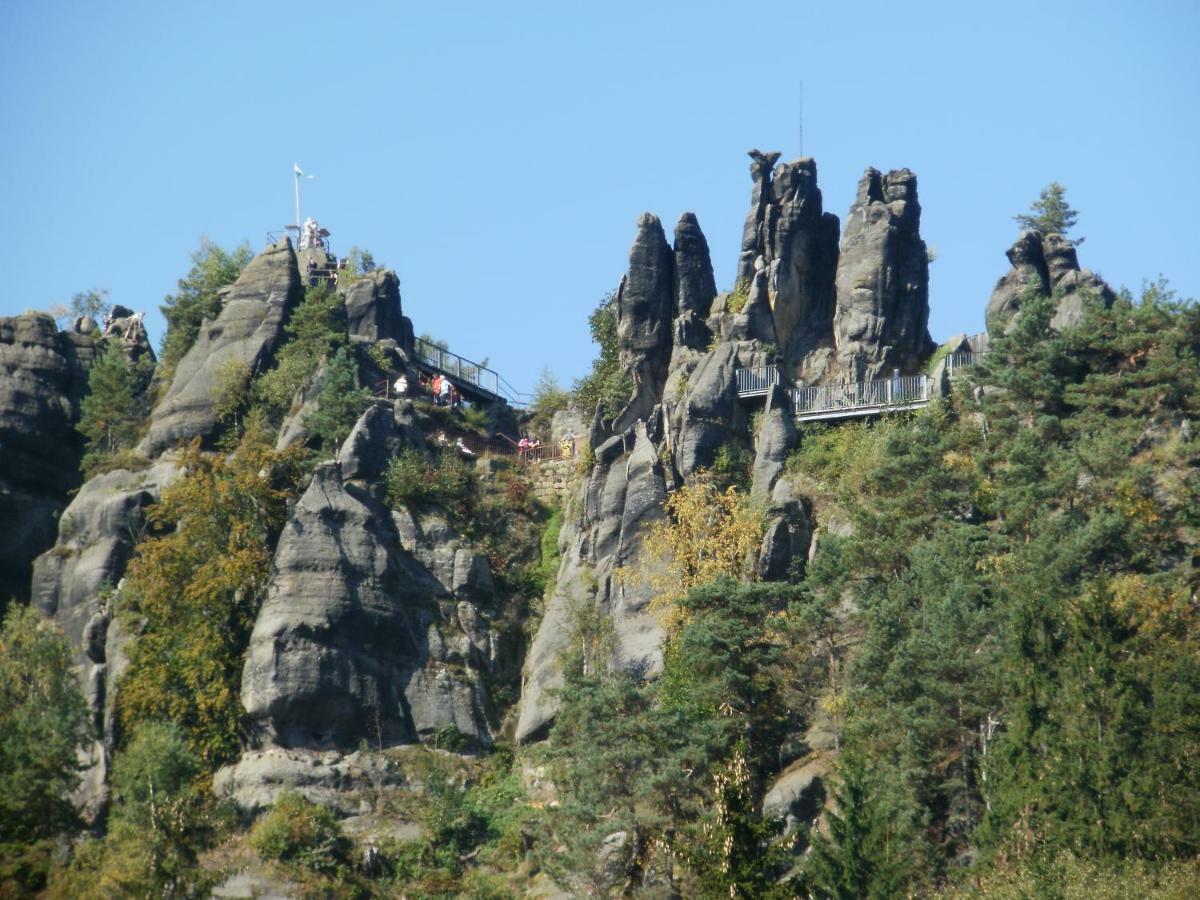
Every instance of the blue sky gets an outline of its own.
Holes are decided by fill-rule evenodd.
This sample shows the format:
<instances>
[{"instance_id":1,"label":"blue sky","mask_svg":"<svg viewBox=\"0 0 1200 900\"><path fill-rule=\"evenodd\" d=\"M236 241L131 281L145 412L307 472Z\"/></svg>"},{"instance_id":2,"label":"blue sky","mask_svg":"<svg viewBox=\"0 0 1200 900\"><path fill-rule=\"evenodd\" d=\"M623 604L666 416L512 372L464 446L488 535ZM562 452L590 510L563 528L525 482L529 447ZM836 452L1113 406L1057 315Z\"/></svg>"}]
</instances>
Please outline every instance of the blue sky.
<instances>
[{"instance_id":1,"label":"blue sky","mask_svg":"<svg viewBox=\"0 0 1200 900\"><path fill-rule=\"evenodd\" d=\"M1080 214L1081 260L1117 286L1166 275L1183 296L1200 297L1200 257L1189 187L1200 160L1200 8L1197 2L814 3L351 3L111 3L4 0L0 47L0 236L7 260L0 315L47 307L89 287L108 287L114 301L145 310L156 341L163 327L156 306L184 272L202 235L227 246L247 239L257 251L292 215L292 162L318 176L305 184L304 208L332 231L335 251L363 246L400 275L405 309L417 326L471 359L485 357L512 382L528 391L547 365L564 383L586 372L592 357L585 316L621 276L640 212L658 213L669 231L684 210L695 210L711 245L719 287L731 283L750 189L746 151L753 147L798 156L799 83L804 85L804 152L816 158L827 209L844 218L864 167L913 169L919 177L923 236L938 252L930 275L933 337L982 329L984 306L1017 230L1013 220L1050 180L1062 181Z\"/></svg>"}]
</instances>

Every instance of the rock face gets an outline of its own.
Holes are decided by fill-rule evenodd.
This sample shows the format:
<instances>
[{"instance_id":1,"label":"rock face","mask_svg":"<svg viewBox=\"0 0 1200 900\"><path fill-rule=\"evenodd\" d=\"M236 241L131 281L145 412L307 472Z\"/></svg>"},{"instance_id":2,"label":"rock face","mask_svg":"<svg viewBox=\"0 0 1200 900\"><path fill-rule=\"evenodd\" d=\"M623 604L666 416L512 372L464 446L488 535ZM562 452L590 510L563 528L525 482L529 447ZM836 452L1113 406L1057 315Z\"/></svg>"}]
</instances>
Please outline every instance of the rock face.
<instances>
[{"instance_id":1,"label":"rock face","mask_svg":"<svg viewBox=\"0 0 1200 900\"><path fill-rule=\"evenodd\" d=\"M405 744L452 728L476 745L491 743L492 731L482 673L496 668L500 655L486 620L495 590L486 559L465 548L441 518L391 510L381 502L378 480L389 456L407 440L402 409L398 424L385 403L369 408L345 443L339 461L320 465L279 538L268 593L253 631L242 683L242 702L267 741L284 747L333 748L355 747L360 740Z\"/></svg>"},{"instance_id":2,"label":"rock face","mask_svg":"<svg viewBox=\"0 0 1200 900\"><path fill-rule=\"evenodd\" d=\"M667 489L658 453L643 421L628 432L611 438L595 450L596 463L579 496L574 517L567 522L559 539L563 557L554 591L529 653L516 736L519 741L543 738L558 708L556 689L562 685L562 657L569 651L574 620L581 610L596 609L613 621L616 643L614 665L651 673L661 667L662 628L649 609L649 587L634 580L614 578L617 568L636 565L650 525L662 518Z\"/></svg>"},{"instance_id":3,"label":"rock face","mask_svg":"<svg viewBox=\"0 0 1200 900\"><path fill-rule=\"evenodd\" d=\"M706 349L711 340L711 333L706 324L717 291L708 244L695 215L686 211L678 221L675 230L674 255L677 317L675 321L673 335L675 344L698 350Z\"/></svg>"},{"instance_id":4,"label":"rock face","mask_svg":"<svg viewBox=\"0 0 1200 900\"><path fill-rule=\"evenodd\" d=\"M406 350L411 350L413 343L413 329L411 321L403 315L398 277L392 270L373 270L354 282L344 293L350 335L373 341L390 339Z\"/></svg>"},{"instance_id":5,"label":"rock face","mask_svg":"<svg viewBox=\"0 0 1200 900\"><path fill-rule=\"evenodd\" d=\"M55 543L55 516L66 506L67 492L79 484L78 470L84 446L74 427L79 417L79 404L86 391L88 370L97 353L97 341L89 331L59 331L53 318L43 313L27 313L18 317L0 318L0 527L4 535L4 549L0 556L0 609L11 598L25 599L29 597L31 564L35 556Z\"/></svg>"},{"instance_id":6,"label":"rock face","mask_svg":"<svg viewBox=\"0 0 1200 900\"><path fill-rule=\"evenodd\" d=\"M1108 285L1090 270L1080 268L1075 245L1058 234L1043 235L1034 229L1023 232L1006 254L1011 264L1010 270L999 279L987 305L987 318L989 330L1000 333L1010 327L1026 294L1030 292L1042 296L1061 294L1051 325L1060 328L1076 324L1082 315L1084 302L1089 297L1095 297L1108 306L1116 298Z\"/></svg>"},{"instance_id":7,"label":"rock face","mask_svg":"<svg viewBox=\"0 0 1200 900\"><path fill-rule=\"evenodd\" d=\"M251 262L224 296L223 307L216 321L203 323L197 341L179 363L169 390L154 411L149 431L140 448L149 455L156 455L179 441L197 437L208 439L215 435L219 426L214 408L216 395L231 368L241 366L248 375L260 371L268 364L292 310L304 294L290 240L285 239L267 248Z\"/></svg>"},{"instance_id":8,"label":"rock face","mask_svg":"<svg viewBox=\"0 0 1200 900\"><path fill-rule=\"evenodd\" d=\"M857 196L847 219L837 271L837 312L835 326L838 372L851 381L871 380L889 374L893 368L912 374L935 348L928 332L928 260L926 246L919 234L920 214L916 176L907 169L890 171L886 176L869 167L860 182Z\"/></svg>"},{"instance_id":9,"label":"rock face","mask_svg":"<svg viewBox=\"0 0 1200 900\"><path fill-rule=\"evenodd\" d=\"M738 281L753 294L764 289L771 314L775 340L791 371L800 377L811 381L823 375L834 340L835 279L838 263L839 218L823 211L815 160L804 158L775 167L779 154L751 151L751 174L754 181L751 208L745 226L738 268ZM761 334L747 335L763 339Z\"/></svg>"},{"instance_id":10,"label":"rock face","mask_svg":"<svg viewBox=\"0 0 1200 900\"><path fill-rule=\"evenodd\" d=\"M646 212L638 220L636 237L630 252L628 273L622 278L615 301L621 363L634 377L634 392L627 409L620 415L616 428L620 430L647 416L661 395L670 357L675 290L674 254L666 239L659 218Z\"/></svg>"}]
</instances>

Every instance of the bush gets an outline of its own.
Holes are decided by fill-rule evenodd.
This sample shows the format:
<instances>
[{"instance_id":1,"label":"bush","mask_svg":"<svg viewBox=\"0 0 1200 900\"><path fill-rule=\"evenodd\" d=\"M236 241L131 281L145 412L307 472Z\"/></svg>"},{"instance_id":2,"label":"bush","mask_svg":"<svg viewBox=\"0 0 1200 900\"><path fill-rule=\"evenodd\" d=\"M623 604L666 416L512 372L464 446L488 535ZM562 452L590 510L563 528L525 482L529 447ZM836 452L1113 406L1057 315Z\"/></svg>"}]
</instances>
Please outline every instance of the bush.
<instances>
[{"instance_id":1,"label":"bush","mask_svg":"<svg viewBox=\"0 0 1200 900\"><path fill-rule=\"evenodd\" d=\"M428 505L458 506L470 499L474 486L469 468L455 452L447 450L440 453L434 463L417 450L408 447L391 460L385 478L388 500L393 506Z\"/></svg>"},{"instance_id":2,"label":"bush","mask_svg":"<svg viewBox=\"0 0 1200 900\"><path fill-rule=\"evenodd\" d=\"M63 634L31 608L12 606L7 614L0 632L0 833L5 841L33 842L40 838L50 838L77 824L75 811L65 796L79 784L77 750L89 737L85 707L72 669L70 648Z\"/></svg>"},{"instance_id":3,"label":"bush","mask_svg":"<svg viewBox=\"0 0 1200 900\"><path fill-rule=\"evenodd\" d=\"M322 804L313 804L298 793L288 791L279 795L271 809L254 827L250 836L250 844L263 859L295 864L316 872L334 874L348 864L351 846L349 839L343 834L336 815L330 808Z\"/></svg>"}]
</instances>

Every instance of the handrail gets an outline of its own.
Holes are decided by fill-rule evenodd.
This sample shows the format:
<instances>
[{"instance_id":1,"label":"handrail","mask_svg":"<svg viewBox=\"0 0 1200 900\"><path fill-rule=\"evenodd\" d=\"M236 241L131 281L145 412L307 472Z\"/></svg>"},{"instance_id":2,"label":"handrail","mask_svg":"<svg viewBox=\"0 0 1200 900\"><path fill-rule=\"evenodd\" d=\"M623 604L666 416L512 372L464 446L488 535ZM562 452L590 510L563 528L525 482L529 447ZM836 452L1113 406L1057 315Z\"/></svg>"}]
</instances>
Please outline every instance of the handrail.
<instances>
[{"instance_id":1,"label":"handrail","mask_svg":"<svg viewBox=\"0 0 1200 900\"><path fill-rule=\"evenodd\" d=\"M491 369L452 352L431 342L416 337L414 341L414 355L424 363L466 383L471 384L496 396L508 399L500 384L502 380L497 372Z\"/></svg>"}]
</instances>

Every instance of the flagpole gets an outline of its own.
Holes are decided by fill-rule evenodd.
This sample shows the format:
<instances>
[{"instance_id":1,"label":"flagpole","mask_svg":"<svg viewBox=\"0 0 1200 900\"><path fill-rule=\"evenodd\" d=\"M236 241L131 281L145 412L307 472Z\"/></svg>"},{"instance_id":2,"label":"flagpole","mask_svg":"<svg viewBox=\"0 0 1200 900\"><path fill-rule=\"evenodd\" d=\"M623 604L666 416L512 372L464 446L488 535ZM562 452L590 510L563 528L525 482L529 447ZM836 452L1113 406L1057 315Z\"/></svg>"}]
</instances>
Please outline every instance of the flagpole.
<instances>
[{"instance_id":1,"label":"flagpole","mask_svg":"<svg viewBox=\"0 0 1200 900\"><path fill-rule=\"evenodd\" d=\"M301 231L300 208L300 194L299 189L300 177L298 165L294 163L293 178L294 183L295 205L295 223L297 230L297 247L299 244Z\"/></svg>"}]
</instances>

